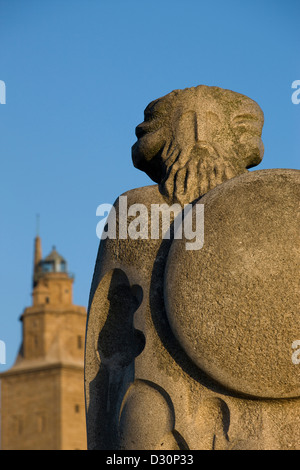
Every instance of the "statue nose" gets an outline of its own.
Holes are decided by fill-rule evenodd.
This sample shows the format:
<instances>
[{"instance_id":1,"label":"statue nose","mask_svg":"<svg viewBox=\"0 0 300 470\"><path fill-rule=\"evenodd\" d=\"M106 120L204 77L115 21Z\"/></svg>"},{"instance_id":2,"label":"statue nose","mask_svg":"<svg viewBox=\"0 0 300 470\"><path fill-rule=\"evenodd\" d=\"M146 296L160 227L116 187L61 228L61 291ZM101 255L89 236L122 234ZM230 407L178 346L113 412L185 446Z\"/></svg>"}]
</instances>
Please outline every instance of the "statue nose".
<instances>
[{"instance_id":1,"label":"statue nose","mask_svg":"<svg viewBox=\"0 0 300 470\"><path fill-rule=\"evenodd\" d=\"M200 117L198 113L194 113L194 122L195 142L210 140L209 139L210 135L208 123L206 117Z\"/></svg>"},{"instance_id":2,"label":"statue nose","mask_svg":"<svg viewBox=\"0 0 300 470\"><path fill-rule=\"evenodd\" d=\"M216 127L211 121L211 115L208 113L202 113L194 111L189 111L181 116L177 123L177 127L176 132L178 141L186 145L192 145L199 142L212 142L213 138L213 133Z\"/></svg>"},{"instance_id":3,"label":"statue nose","mask_svg":"<svg viewBox=\"0 0 300 470\"><path fill-rule=\"evenodd\" d=\"M136 127L135 132L136 136L138 139L142 137L146 134L146 130L144 125L143 124L142 122L141 124L140 124Z\"/></svg>"}]
</instances>

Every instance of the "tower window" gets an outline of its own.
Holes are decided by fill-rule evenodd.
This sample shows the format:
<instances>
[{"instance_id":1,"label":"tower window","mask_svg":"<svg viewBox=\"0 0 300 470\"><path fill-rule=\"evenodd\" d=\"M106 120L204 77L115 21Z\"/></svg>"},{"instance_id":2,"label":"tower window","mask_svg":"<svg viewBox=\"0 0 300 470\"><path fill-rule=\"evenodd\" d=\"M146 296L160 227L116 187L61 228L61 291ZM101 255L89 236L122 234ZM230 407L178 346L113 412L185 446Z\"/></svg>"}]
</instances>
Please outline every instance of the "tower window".
<instances>
[{"instance_id":1,"label":"tower window","mask_svg":"<svg viewBox=\"0 0 300 470\"><path fill-rule=\"evenodd\" d=\"M80 409L80 407L77 403L75 406L75 413L79 413Z\"/></svg>"},{"instance_id":2,"label":"tower window","mask_svg":"<svg viewBox=\"0 0 300 470\"><path fill-rule=\"evenodd\" d=\"M59 271L62 272L66 272L66 264L63 260L60 264L60 266Z\"/></svg>"},{"instance_id":3,"label":"tower window","mask_svg":"<svg viewBox=\"0 0 300 470\"><path fill-rule=\"evenodd\" d=\"M13 417L14 431L15 435L22 435L23 433L23 417L21 416L15 416Z\"/></svg>"},{"instance_id":4,"label":"tower window","mask_svg":"<svg viewBox=\"0 0 300 470\"><path fill-rule=\"evenodd\" d=\"M37 427L37 431L40 433L44 432L46 427L46 419L44 414L42 413L38 413L37 416L37 423L36 421Z\"/></svg>"},{"instance_id":5,"label":"tower window","mask_svg":"<svg viewBox=\"0 0 300 470\"><path fill-rule=\"evenodd\" d=\"M53 272L54 270L54 266L53 262L43 262L42 266L43 272Z\"/></svg>"},{"instance_id":6,"label":"tower window","mask_svg":"<svg viewBox=\"0 0 300 470\"><path fill-rule=\"evenodd\" d=\"M82 343L82 336L78 335L80 336L77 336L77 345L78 349L82 349L83 346L82 345L83 341Z\"/></svg>"}]
</instances>

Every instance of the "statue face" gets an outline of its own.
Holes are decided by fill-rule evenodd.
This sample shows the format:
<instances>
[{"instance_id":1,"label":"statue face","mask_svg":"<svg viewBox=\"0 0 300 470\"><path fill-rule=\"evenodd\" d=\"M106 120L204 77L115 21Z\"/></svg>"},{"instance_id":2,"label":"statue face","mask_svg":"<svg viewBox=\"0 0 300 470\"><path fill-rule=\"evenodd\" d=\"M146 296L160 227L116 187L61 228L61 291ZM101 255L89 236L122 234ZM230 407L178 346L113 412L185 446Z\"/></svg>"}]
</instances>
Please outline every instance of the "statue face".
<instances>
[{"instance_id":1,"label":"statue face","mask_svg":"<svg viewBox=\"0 0 300 470\"><path fill-rule=\"evenodd\" d=\"M244 172L249 168L258 164L263 156L263 144L261 140L261 134L264 120L262 111L255 102L240 94L214 87L199 86L199 87L182 90L176 90L168 95L149 104L145 110L145 121L136 127L137 141L132 148L132 156L134 165L145 172L156 182L161 183L169 177L171 167L175 164L174 173L190 165L193 175L193 186L198 178L201 187L201 165L209 166L213 172L221 164L230 168L231 177ZM194 168L197 161L198 169Z\"/></svg>"},{"instance_id":2,"label":"statue face","mask_svg":"<svg viewBox=\"0 0 300 470\"><path fill-rule=\"evenodd\" d=\"M156 182L160 182L163 163L160 158L160 154L165 145L168 138L168 127L167 125L170 118L168 114L168 100L164 99L160 99L152 102L147 106L144 112L144 121L136 127L136 131L137 141L132 148L132 158L135 167L144 171Z\"/></svg>"}]
</instances>

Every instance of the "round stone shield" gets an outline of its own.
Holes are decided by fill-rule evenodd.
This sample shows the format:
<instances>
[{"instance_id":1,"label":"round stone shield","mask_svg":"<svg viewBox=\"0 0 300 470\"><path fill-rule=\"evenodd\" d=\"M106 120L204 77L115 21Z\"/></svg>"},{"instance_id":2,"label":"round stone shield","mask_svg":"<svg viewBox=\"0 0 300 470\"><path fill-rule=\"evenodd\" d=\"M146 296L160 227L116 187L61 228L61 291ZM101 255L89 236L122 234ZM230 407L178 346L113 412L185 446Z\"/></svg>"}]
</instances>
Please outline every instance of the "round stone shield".
<instances>
[{"instance_id":1,"label":"round stone shield","mask_svg":"<svg viewBox=\"0 0 300 470\"><path fill-rule=\"evenodd\" d=\"M228 181L206 194L192 209L193 227L201 243L201 210L196 206L204 204L204 243L201 249L197 243L191 244L189 227L183 225L185 236L172 242L166 266L164 291L166 311L173 332L181 346L196 365L228 389L253 397L277 398L300 397L300 170L263 170L248 173ZM184 221L188 226L188 217Z\"/></svg>"}]
</instances>

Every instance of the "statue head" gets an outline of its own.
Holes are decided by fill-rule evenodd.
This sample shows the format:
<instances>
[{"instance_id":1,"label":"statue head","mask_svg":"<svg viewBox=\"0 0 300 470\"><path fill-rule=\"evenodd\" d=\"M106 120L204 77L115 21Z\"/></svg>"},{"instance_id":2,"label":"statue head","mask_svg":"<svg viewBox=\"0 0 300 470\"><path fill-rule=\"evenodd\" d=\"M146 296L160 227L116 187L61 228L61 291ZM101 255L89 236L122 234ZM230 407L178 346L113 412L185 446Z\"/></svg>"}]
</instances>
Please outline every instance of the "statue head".
<instances>
[{"instance_id":1,"label":"statue head","mask_svg":"<svg viewBox=\"0 0 300 470\"><path fill-rule=\"evenodd\" d=\"M216 186L229 179L246 172L248 168L258 165L262 160L264 149L261 136L264 119L263 112L256 102L241 94L216 87L201 86L173 91L167 95L150 103L144 111L144 122L136 127L137 142L132 146L132 158L135 167L147 173L159 186L161 192L169 202L189 203L203 195Z\"/></svg>"}]
</instances>

